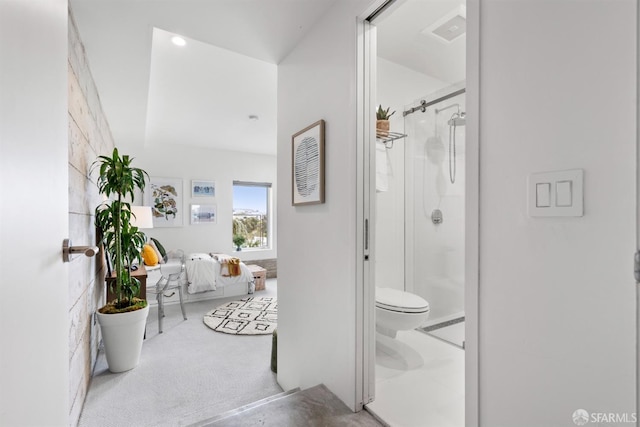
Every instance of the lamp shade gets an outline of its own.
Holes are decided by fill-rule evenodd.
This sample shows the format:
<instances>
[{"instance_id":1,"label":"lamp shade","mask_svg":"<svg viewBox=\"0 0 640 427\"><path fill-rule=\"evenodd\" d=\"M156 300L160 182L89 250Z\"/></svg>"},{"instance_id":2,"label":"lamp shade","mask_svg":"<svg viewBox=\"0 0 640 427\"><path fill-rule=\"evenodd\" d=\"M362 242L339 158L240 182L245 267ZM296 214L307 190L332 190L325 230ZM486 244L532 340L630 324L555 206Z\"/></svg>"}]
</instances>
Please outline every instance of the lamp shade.
<instances>
[{"instance_id":1,"label":"lamp shade","mask_svg":"<svg viewBox=\"0 0 640 427\"><path fill-rule=\"evenodd\" d=\"M153 228L153 221L151 207L149 206L131 206L131 210L132 214L131 219L131 225L139 228L140 229L148 229Z\"/></svg>"}]
</instances>

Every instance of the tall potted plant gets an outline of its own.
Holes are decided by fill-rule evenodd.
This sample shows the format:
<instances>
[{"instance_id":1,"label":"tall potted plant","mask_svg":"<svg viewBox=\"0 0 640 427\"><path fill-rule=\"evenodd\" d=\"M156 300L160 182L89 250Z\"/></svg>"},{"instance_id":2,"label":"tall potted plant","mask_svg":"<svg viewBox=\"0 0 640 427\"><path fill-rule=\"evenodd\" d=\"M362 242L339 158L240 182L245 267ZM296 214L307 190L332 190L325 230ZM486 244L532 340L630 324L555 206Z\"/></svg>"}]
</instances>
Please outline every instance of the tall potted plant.
<instances>
[{"instance_id":1,"label":"tall potted plant","mask_svg":"<svg viewBox=\"0 0 640 427\"><path fill-rule=\"evenodd\" d=\"M116 297L113 301L107 301L106 305L99 309L97 314L101 329L109 371L122 372L134 368L139 361L149 308L145 296L137 297L140 287L139 280L131 276L131 266L134 259L141 261L141 251L145 241L145 235L136 227L131 225L132 212L130 203L126 201L128 196L133 203L135 190L144 190L148 174L140 168L131 167L132 158L126 155L120 155L115 147L111 156L101 156L93 163L92 168L98 168L99 174L97 181L98 191L109 199L95 208L95 223L102 235L102 242L114 266L115 278L113 291Z\"/></svg>"}]
</instances>

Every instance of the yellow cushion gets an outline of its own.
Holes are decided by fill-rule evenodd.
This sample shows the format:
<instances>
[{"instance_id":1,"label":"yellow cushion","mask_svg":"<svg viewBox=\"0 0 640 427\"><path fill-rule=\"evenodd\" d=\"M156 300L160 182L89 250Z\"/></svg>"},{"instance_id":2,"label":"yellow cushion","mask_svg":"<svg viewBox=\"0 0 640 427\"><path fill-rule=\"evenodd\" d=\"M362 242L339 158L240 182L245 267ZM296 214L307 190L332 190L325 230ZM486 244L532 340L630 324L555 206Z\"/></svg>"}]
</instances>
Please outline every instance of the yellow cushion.
<instances>
[{"instance_id":1,"label":"yellow cushion","mask_svg":"<svg viewBox=\"0 0 640 427\"><path fill-rule=\"evenodd\" d=\"M160 264L164 263L164 260L157 247L153 240L150 240L146 243L151 246L156 254L156 255L158 259L158 263Z\"/></svg>"},{"instance_id":2,"label":"yellow cushion","mask_svg":"<svg viewBox=\"0 0 640 427\"><path fill-rule=\"evenodd\" d=\"M153 247L152 247L148 244L144 244L142 252L142 256L144 260L144 264L150 266L154 266L158 264L158 258L156 253Z\"/></svg>"}]
</instances>

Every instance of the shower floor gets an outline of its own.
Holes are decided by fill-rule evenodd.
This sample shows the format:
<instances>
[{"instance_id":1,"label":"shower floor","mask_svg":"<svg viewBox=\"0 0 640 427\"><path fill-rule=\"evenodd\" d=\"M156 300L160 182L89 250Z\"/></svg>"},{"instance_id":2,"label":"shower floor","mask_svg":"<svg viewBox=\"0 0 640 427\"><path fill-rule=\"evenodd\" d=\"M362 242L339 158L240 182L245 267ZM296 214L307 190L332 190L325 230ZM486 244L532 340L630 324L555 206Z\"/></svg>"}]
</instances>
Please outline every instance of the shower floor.
<instances>
[{"instance_id":1,"label":"shower floor","mask_svg":"<svg viewBox=\"0 0 640 427\"><path fill-rule=\"evenodd\" d=\"M429 335L447 342L464 349L465 335L465 325L464 318L461 319L440 324L418 329L419 330Z\"/></svg>"}]
</instances>

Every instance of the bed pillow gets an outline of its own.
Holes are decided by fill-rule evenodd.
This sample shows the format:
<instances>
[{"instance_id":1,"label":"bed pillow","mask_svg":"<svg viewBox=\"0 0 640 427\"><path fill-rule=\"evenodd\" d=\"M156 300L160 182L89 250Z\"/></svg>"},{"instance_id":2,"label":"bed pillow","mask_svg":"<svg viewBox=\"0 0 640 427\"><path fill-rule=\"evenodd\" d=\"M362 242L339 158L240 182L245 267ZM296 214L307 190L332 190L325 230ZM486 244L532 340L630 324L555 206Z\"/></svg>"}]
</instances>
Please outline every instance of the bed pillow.
<instances>
[{"instance_id":1,"label":"bed pillow","mask_svg":"<svg viewBox=\"0 0 640 427\"><path fill-rule=\"evenodd\" d=\"M151 236L150 240L154 243L160 254L160 258L165 258L166 256L166 251L164 247L160 243L158 240L152 237Z\"/></svg>"},{"instance_id":2,"label":"bed pillow","mask_svg":"<svg viewBox=\"0 0 640 427\"><path fill-rule=\"evenodd\" d=\"M155 251L149 244L144 244L142 252L142 256L144 260L144 265L154 266L158 264L158 258Z\"/></svg>"}]
</instances>

